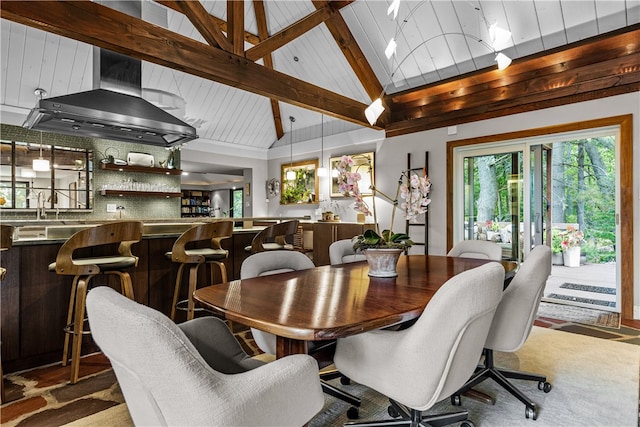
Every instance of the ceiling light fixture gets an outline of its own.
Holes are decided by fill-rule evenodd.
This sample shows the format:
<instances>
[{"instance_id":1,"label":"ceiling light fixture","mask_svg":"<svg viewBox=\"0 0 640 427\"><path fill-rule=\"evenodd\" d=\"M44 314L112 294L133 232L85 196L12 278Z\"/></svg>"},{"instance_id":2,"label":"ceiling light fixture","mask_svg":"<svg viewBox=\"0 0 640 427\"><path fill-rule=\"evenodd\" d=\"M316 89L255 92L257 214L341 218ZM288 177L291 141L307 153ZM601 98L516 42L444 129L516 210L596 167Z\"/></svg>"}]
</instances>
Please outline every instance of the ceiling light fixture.
<instances>
[{"instance_id":1,"label":"ceiling light fixture","mask_svg":"<svg viewBox=\"0 0 640 427\"><path fill-rule=\"evenodd\" d=\"M320 177L324 177L328 175L328 171L327 170L324 166L324 147L323 134L324 116L325 115L321 114L321 165L318 169L316 174Z\"/></svg>"},{"instance_id":2,"label":"ceiling light fixture","mask_svg":"<svg viewBox=\"0 0 640 427\"><path fill-rule=\"evenodd\" d=\"M493 47L483 40L478 37L466 33L454 32L439 34L425 40L411 50L397 65L390 75L390 80L392 80L395 74L401 66L418 48L439 37L450 36L454 35L472 39L476 41L488 49L496 55L494 59L496 61L499 70L504 70L511 64L512 60L508 56L501 52L497 52ZM386 86L378 97L365 109L365 116L368 122L373 126L377 121L382 113L384 112L385 108L382 102L382 98L386 91ZM388 45L385 55L389 58L395 54L395 41L392 39L394 43L392 55L387 55Z\"/></svg>"},{"instance_id":3,"label":"ceiling light fixture","mask_svg":"<svg viewBox=\"0 0 640 427\"><path fill-rule=\"evenodd\" d=\"M32 169L35 171L49 171L50 169L50 163L48 159L44 159L43 157L42 150L42 130L40 133L40 154L38 159L33 159L32 165Z\"/></svg>"},{"instance_id":4,"label":"ceiling light fixture","mask_svg":"<svg viewBox=\"0 0 640 427\"><path fill-rule=\"evenodd\" d=\"M394 21L397 17L397 16L399 9L400 4L400 0L393 0L387 11L387 15L391 14L393 11L393 19Z\"/></svg>"},{"instance_id":5,"label":"ceiling light fixture","mask_svg":"<svg viewBox=\"0 0 640 427\"><path fill-rule=\"evenodd\" d=\"M50 163L48 159L43 159L42 148L42 136L43 132L40 130L40 147L39 158L32 161L32 169L35 171L50 171ZM40 97L40 101L42 101L43 97L47 95L46 90L40 88L34 89L34 94Z\"/></svg>"},{"instance_id":6,"label":"ceiling light fixture","mask_svg":"<svg viewBox=\"0 0 640 427\"><path fill-rule=\"evenodd\" d=\"M293 122L295 122L295 118L293 116L289 116L290 124L290 168L286 173L286 179L289 181L294 181L296 178L296 174L292 166L292 155L293 133L292 129L293 125Z\"/></svg>"},{"instance_id":7,"label":"ceiling light fixture","mask_svg":"<svg viewBox=\"0 0 640 427\"><path fill-rule=\"evenodd\" d=\"M502 49L507 42L511 39L512 33L509 31L498 26L496 22L489 27L489 34L491 42L491 46L496 50Z\"/></svg>"}]
</instances>

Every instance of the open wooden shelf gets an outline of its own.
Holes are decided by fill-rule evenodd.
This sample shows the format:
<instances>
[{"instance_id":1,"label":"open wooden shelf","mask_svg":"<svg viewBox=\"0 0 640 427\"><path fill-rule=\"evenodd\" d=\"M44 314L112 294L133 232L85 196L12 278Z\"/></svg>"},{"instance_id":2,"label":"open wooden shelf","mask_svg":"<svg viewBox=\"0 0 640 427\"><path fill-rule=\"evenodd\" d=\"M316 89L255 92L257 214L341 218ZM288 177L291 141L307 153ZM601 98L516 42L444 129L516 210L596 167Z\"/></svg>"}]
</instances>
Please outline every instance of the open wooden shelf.
<instances>
[{"instance_id":1,"label":"open wooden shelf","mask_svg":"<svg viewBox=\"0 0 640 427\"><path fill-rule=\"evenodd\" d=\"M122 190L101 190L101 196L118 196L120 197L125 196L148 197L164 197L166 198L181 197L182 193L180 192L155 192L147 191L149 192L141 191L132 191Z\"/></svg>"},{"instance_id":2,"label":"open wooden shelf","mask_svg":"<svg viewBox=\"0 0 640 427\"><path fill-rule=\"evenodd\" d=\"M169 175L182 175L182 169L171 169L156 167L150 167L130 165L118 165L111 163L100 163L100 169L105 170L118 171L122 172L125 171L134 172L149 173Z\"/></svg>"}]
</instances>

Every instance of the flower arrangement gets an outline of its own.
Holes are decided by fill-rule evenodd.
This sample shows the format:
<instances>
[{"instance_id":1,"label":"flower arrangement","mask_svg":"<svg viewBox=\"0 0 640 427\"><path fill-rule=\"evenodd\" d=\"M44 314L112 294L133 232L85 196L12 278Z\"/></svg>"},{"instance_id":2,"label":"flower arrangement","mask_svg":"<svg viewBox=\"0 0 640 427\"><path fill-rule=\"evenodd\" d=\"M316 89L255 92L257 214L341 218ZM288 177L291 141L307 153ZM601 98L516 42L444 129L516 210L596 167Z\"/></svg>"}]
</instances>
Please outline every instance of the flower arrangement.
<instances>
[{"instance_id":1,"label":"flower arrangement","mask_svg":"<svg viewBox=\"0 0 640 427\"><path fill-rule=\"evenodd\" d=\"M337 168L338 172L339 191L347 197L355 197L354 210L368 216L373 214L376 230L367 230L361 235L354 237L354 249L381 248L392 248L407 249L414 244L406 233L396 233L392 231L396 211L398 207L403 210L404 218L412 222L416 221L417 216L427 212L427 208L431 201L429 197L431 182L423 168L422 176L411 170L402 171L394 198L390 197L372 185L370 188L374 194L373 205L373 213L362 197L358 184L362 177L357 170L351 171L354 164L352 156L343 156ZM375 200L375 195L379 195L391 203L393 207L389 228L380 232L377 220Z\"/></svg>"},{"instance_id":2,"label":"flower arrangement","mask_svg":"<svg viewBox=\"0 0 640 427\"><path fill-rule=\"evenodd\" d=\"M562 237L561 245L563 250L571 248L580 246L580 245L584 238L583 232L579 230L572 226L568 225L565 231L561 233Z\"/></svg>"}]
</instances>

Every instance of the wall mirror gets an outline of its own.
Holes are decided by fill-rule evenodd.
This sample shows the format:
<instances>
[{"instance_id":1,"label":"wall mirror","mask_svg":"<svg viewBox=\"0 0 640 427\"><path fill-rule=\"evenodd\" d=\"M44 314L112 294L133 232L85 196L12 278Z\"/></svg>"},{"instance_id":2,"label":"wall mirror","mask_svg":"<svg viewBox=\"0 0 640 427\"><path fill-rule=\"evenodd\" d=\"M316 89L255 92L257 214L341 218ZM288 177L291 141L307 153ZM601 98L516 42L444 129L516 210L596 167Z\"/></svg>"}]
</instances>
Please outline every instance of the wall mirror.
<instances>
[{"instance_id":1,"label":"wall mirror","mask_svg":"<svg viewBox=\"0 0 640 427\"><path fill-rule=\"evenodd\" d=\"M318 159L304 161L284 164L281 165L281 204L317 204L319 191L317 174L318 164Z\"/></svg>"},{"instance_id":2,"label":"wall mirror","mask_svg":"<svg viewBox=\"0 0 640 427\"><path fill-rule=\"evenodd\" d=\"M39 208L69 210L87 210L92 209L93 200L92 183L92 167L93 155L91 150L11 141L0 141L0 152L2 157L0 164L0 209L34 209ZM33 161L38 159L49 160L50 169L41 171L33 169Z\"/></svg>"},{"instance_id":3,"label":"wall mirror","mask_svg":"<svg viewBox=\"0 0 640 427\"><path fill-rule=\"evenodd\" d=\"M352 154L348 155L353 159L354 163L351 167L351 172L358 172L362 177L358 184L361 195L372 195L371 186L375 185L374 166L374 152L364 152L366 153ZM331 198L344 197L339 188L337 167L341 161L342 156L330 158L331 176Z\"/></svg>"}]
</instances>

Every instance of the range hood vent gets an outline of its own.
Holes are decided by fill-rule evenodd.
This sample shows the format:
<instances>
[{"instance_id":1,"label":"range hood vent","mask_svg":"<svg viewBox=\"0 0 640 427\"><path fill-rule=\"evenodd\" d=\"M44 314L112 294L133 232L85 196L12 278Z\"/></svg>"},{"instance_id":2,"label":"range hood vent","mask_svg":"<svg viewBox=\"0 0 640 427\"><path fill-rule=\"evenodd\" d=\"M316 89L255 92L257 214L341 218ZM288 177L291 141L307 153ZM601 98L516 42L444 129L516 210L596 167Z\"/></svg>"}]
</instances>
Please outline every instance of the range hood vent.
<instances>
[{"instance_id":1,"label":"range hood vent","mask_svg":"<svg viewBox=\"0 0 640 427\"><path fill-rule=\"evenodd\" d=\"M99 138L167 147L183 144L198 137L196 129L159 107L141 98L141 61L109 50L93 47L93 90L50 98L41 98L28 115L23 126L30 129L88 137ZM139 1L117 1L95 0L100 3L135 17L141 18L144 9L153 20L166 20L166 11L164 17L160 14L163 9L149 5L144 5Z\"/></svg>"},{"instance_id":2,"label":"range hood vent","mask_svg":"<svg viewBox=\"0 0 640 427\"><path fill-rule=\"evenodd\" d=\"M182 121L158 107L139 97L104 89L94 89L94 90L56 97L40 99L22 126L30 129L88 137L139 143L167 147L178 145L198 138L195 128Z\"/></svg>"}]
</instances>

